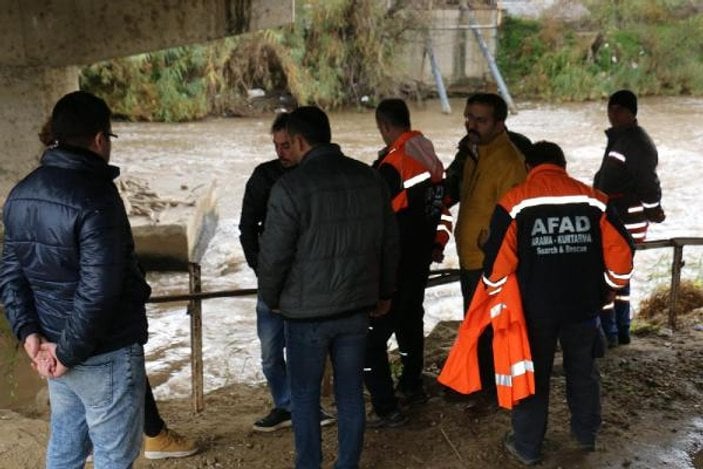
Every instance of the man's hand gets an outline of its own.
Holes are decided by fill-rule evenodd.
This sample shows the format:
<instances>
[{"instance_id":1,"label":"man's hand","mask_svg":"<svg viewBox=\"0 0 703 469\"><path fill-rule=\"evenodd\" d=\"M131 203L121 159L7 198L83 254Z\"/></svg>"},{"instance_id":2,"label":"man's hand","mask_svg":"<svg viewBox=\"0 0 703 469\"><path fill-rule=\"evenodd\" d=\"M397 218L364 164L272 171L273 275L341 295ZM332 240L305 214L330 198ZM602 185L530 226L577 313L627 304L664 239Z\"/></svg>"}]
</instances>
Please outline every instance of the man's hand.
<instances>
[{"instance_id":1,"label":"man's hand","mask_svg":"<svg viewBox=\"0 0 703 469\"><path fill-rule=\"evenodd\" d=\"M26 337L23 346L27 354L33 362L35 358L40 349L41 343L43 343L44 339L42 335L38 333L32 333Z\"/></svg>"},{"instance_id":2,"label":"man's hand","mask_svg":"<svg viewBox=\"0 0 703 469\"><path fill-rule=\"evenodd\" d=\"M390 311L391 303L391 299L385 300L379 300L375 308L371 311L370 316L373 317L380 317L386 315Z\"/></svg>"},{"instance_id":3,"label":"man's hand","mask_svg":"<svg viewBox=\"0 0 703 469\"><path fill-rule=\"evenodd\" d=\"M58 378L67 372L68 368L62 364L56 355L56 350L57 346L55 343L45 342L41 345L40 354L45 353L49 358L42 361L42 366L39 370L40 374L49 378Z\"/></svg>"},{"instance_id":4,"label":"man's hand","mask_svg":"<svg viewBox=\"0 0 703 469\"><path fill-rule=\"evenodd\" d=\"M605 293L604 304L605 306L614 302L617 294L617 291L609 288L607 288Z\"/></svg>"},{"instance_id":5,"label":"man's hand","mask_svg":"<svg viewBox=\"0 0 703 469\"><path fill-rule=\"evenodd\" d=\"M645 208L644 212L646 219L654 223L660 223L664 221L666 217L665 213L662 207L660 205L653 208Z\"/></svg>"},{"instance_id":6,"label":"man's hand","mask_svg":"<svg viewBox=\"0 0 703 469\"><path fill-rule=\"evenodd\" d=\"M436 263L440 263L444 261L444 256L443 247L442 247L437 246L433 248L432 255L432 261Z\"/></svg>"}]
</instances>

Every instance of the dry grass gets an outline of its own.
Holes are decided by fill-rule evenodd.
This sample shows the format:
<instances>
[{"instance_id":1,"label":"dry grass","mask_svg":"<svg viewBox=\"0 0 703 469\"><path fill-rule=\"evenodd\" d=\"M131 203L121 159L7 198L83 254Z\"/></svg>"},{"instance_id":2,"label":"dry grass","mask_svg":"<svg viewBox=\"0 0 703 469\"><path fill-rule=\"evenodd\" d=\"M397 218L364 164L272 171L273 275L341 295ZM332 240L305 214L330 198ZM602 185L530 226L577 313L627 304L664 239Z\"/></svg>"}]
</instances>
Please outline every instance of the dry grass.
<instances>
[{"instance_id":1,"label":"dry grass","mask_svg":"<svg viewBox=\"0 0 703 469\"><path fill-rule=\"evenodd\" d=\"M657 290L648 298L642 301L639 310L640 317L650 323L657 325L667 324L669 311L669 297L670 289L666 287L662 287ZM683 318L695 311L697 309L703 307L703 289L696 283L689 281L682 281L679 291L679 296L676 308L678 314L678 318Z\"/></svg>"}]
</instances>

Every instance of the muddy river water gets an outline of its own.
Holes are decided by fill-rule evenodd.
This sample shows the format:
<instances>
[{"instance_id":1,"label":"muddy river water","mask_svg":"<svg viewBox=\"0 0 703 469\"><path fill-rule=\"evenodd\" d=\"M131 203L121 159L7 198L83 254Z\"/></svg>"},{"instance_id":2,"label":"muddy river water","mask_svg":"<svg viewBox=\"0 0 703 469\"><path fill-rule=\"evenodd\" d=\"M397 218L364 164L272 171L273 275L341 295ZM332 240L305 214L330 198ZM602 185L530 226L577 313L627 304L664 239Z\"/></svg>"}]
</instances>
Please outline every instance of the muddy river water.
<instances>
[{"instance_id":1,"label":"muddy river water","mask_svg":"<svg viewBox=\"0 0 703 469\"><path fill-rule=\"evenodd\" d=\"M261 118L214 119L186 124L116 123L113 130L120 135L113 148L113 163L121 167L123 175L145 179L158 194L177 194L182 186L193 187L217 180L219 223L202 262L205 290L256 287L256 279L246 265L238 239L237 226L245 184L255 165L275 157L268 130L273 116ZM703 98L653 98L640 101L640 123L650 134L658 147L660 159L659 173L664 193L663 205L667 213L667 221L650 229L650 240L679 236L703 236L703 183ZM606 106L603 101L575 104L518 103L520 110L506 121L510 128L535 140L551 140L565 148L570 174L588 183L599 166L605 144ZM204 346L206 391L235 382L257 382L263 379L258 361L259 348L255 328L254 298L211 299L204 303ZM190 391L189 346L189 324L183 305L150 306L150 340L147 346L148 366L158 398L188 395ZM437 101L411 108L412 125L432 140L441 159L447 166L453 157L457 141L463 136L463 100L453 100L451 115L441 115ZM370 163L382 145L371 110L331 113L333 139L347 155ZM658 285L668 285L671 254L667 249L638 253L632 293L635 305ZM458 284L428 289L426 297L426 333L439 321L462 318L461 297ZM187 278L182 274L159 274L149 276L156 295L187 290ZM686 248L684 276L700 279L703 250ZM446 260L440 267L458 267L453 239L448 246Z\"/></svg>"}]
</instances>

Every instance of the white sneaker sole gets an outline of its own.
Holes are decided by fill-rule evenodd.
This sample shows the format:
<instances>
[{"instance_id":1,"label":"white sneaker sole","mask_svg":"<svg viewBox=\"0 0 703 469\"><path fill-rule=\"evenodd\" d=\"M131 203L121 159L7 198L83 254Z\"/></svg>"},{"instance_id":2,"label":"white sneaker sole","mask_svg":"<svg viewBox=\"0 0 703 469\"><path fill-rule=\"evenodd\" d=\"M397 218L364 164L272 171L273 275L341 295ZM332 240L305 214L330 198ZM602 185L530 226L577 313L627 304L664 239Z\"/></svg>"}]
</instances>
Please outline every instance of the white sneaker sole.
<instances>
[{"instance_id":1,"label":"white sneaker sole","mask_svg":"<svg viewBox=\"0 0 703 469\"><path fill-rule=\"evenodd\" d=\"M280 429L290 427L292 426L292 420L286 420L276 425L269 427L262 427L255 425L253 425L252 429L258 432L262 432L266 433L273 432Z\"/></svg>"},{"instance_id":2,"label":"white sneaker sole","mask_svg":"<svg viewBox=\"0 0 703 469\"><path fill-rule=\"evenodd\" d=\"M320 426L323 427L335 424L336 422L336 418L332 417L328 417L330 418L325 418L320 421Z\"/></svg>"},{"instance_id":3,"label":"white sneaker sole","mask_svg":"<svg viewBox=\"0 0 703 469\"><path fill-rule=\"evenodd\" d=\"M181 458L193 455L198 452L198 448L190 450L186 451L172 451L168 452L152 451L145 451L143 456L147 459L151 459L153 460L157 459L176 458Z\"/></svg>"}]
</instances>

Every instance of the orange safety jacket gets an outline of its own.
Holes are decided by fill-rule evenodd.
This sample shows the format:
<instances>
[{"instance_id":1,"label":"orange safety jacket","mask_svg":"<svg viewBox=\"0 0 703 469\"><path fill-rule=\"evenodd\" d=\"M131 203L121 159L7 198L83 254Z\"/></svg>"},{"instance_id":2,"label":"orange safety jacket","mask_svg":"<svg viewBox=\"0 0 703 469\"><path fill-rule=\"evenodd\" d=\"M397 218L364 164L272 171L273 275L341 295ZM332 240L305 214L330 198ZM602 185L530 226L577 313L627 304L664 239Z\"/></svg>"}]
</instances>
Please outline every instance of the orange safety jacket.
<instances>
[{"instance_id":1,"label":"orange safety jacket","mask_svg":"<svg viewBox=\"0 0 703 469\"><path fill-rule=\"evenodd\" d=\"M384 166L392 168L397 174L396 183L390 183L392 209L396 213L401 213L408 210L417 212L418 216L423 217L430 212L437 212L429 216L435 217L437 224L435 239L435 244L443 249L449 239L453 228L453 219L443 200L444 192L443 181L445 176L443 166L436 154L432 143L418 131L406 131L391 144L385 151L378 164L378 169L383 172Z\"/></svg>"},{"instance_id":2,"label":"orange safety jacket","mask_svg":"<svg viewBox=\"0 0 703 469\"><path fill-rule=\"evenodd\" d=\"M510 275L501 291L491 296L484 284L479 284L473 297L465 319L460 327L456 341L438 378L439 382L461 393L469 394L481 389L481 383L477 348L479 337L490 322L494 328L493 349L498 405L509 410L521 400L535 394L534 369L520 297L519 287L515 275Z\"/></svg>"}]
</instances>

